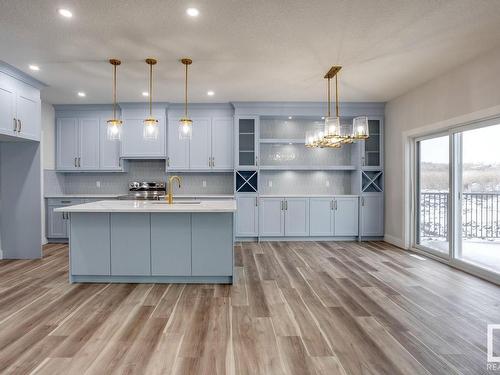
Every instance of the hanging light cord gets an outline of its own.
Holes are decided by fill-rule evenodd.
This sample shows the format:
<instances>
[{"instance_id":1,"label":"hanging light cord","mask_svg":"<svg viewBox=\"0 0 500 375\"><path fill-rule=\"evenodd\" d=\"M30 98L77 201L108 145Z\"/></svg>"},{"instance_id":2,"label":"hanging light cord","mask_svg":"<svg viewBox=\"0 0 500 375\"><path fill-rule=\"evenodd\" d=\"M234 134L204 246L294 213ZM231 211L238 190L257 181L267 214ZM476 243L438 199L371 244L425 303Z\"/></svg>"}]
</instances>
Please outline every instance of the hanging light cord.
<instances>
[{"instance_id":1,"label":"hanging light cord","mask_svg":"<svg viewBox=\"0 0 500 375\"><path fill-rule=\"evenodd\" d=\"M338 72L335 76L335 80L336 94L336 116L338 119L339 115L339 109L338 92Z\"/></svg>"},{"instance_id":2,"label":"hanging light cord","mask_svg":"<svg viewBox=\"0 0 500 375\"><path fill-rule=\"evenodd\" d=\"M117 66L115 65L113 65L113 119L116 119L116 74Z\"/></svg>"},{"instance_id":3,"label":"hanging light cord","mask_svg":"<svg viewBox=\"0 0 500 375\"><path fill-rule=\"evenodd\" d=\"M153 64L150 64L150 73L149 92L149 101L150 117L152 117L152 105L153 87L153 82L152 84L153 79L152 74L153 76Z\"/></svg>"},{"instance_id":4,"label":"hanging light cord","mask_svg":"<svg viewBox=\"0 0 500 375\"><path fill-rule=\"evenodd\" d=\"M185 64L185 116L187 119L188 109L188 84L187 86L188 78L188 64Z\"/></svg>"},{"instance_id":5,"label":"hanging light cord","mask_svg":"<svg viewBox=\"0 0 500 375\"><path fill-rule=\"evenodd\" d=\"M328 110L327 117L330 117L331 113L331 102L330 85L330 77L328 77L327 83L327 87L328 105Z\"/></svg>"}]
</instances>

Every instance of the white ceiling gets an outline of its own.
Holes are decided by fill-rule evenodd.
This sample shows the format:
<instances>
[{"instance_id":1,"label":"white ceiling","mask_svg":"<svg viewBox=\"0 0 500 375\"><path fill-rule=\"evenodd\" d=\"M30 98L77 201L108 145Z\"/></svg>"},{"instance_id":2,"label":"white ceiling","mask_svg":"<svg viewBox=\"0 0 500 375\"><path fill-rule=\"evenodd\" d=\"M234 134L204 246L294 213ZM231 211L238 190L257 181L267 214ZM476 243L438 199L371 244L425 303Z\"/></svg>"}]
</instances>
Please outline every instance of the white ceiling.
<instances>
[{"instance_id":1,"label":"white ceiling","mask_svg":"<svg viewBox=\"0 0 500 375\"><path fill-rule=\"evenodd\" d=\"M158 58L155 101L180 102L183 97L183 67L177 60L186 55L194 60L190 73L190 100L194 102L260 101L322 101L325 95L324 73L334 64L342 64L340 91L342 101L387 101L432 78L500 44L500 0L188 0L0 0L0 59L30 74L49 85L42 93L43 99L51 103L109 103L111 98L111 66L106 62L109 57L121 58L123 63L118 72L118 100L123 102L144 101L141 92L147 90L147 67L143 59L150 56ZM69 8L74 14L73 19L65 19L56 14L59 7ZM200 16L194 20L184 13L190 5L200 9ZM31 72L27 66L34 63L40 66L40 72ZM76 96L76 91L86 91L87 97L82 99ZM215 96L207 98L206 91L215 90Z\"/></svg>"}]
</instances>

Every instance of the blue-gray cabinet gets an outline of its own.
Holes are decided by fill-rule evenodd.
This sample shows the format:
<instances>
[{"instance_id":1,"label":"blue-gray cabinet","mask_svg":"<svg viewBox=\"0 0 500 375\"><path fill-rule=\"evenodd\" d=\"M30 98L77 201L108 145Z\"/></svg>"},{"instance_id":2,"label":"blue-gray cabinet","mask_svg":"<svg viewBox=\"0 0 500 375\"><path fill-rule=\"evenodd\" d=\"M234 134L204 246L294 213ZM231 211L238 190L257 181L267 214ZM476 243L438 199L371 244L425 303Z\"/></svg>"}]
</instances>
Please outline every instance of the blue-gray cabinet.
<instances>
[{"instance_id":1,"label":"blue-gray cabinet","mask_svg":"<svg viewBox=\"0 0 500 375\"><path fill-rule=\"evenodd\" d=\"M372 193L361 196L361 207L360 211L361 217L361 236L372 237L379 237L384 235L384 198L383 193Z\"/></svg>"},{"instance_id":2,"label":"blue-gray cabinet","mask_svg":"<svg viewBox=\"0 0 500 375\"><path fill-rule=\"evenodd\" d=\"M183 214L153 213L151 216L151 274L159 276L176 276L191 275L191 214L187 213Z\"/></svg>"},{"instance_id":3,"label":"blue-gray cabinet","mask_svg":"<svg viewBox=\"0 0 500 375\"><path fill-rule=\"evenodd\" d=\"M310 236L344 236L349 237L358 235L358 197L351 197L334 196L330 197L326 197L310 198Z\"/></svg>"},{"instance_id":4,"label":"blue-gray cabinet","mask_svg":"<svg viewBox=\"0 0 500 375\"><path fill-rule=\"evenodd\" d=\"M284 198L284 212L285 220L284 230L285 236L309 236L309 198L299 197Z\"/></svg>"},{"instance_id":5,"label":"blue-gray cabinet","mask_svg":"<svg viewBox=\"0 0 500 375\"><path fill-rule=\"evenodd\" d=\"M334 230L333 197L319 197L317 198L310 198L310 236L333 236Z\"/></svg>"},{"instance_id":6,"label":"blue-gray cabinet","mask_svg":"<svg viewBox=\"0 0 500 375\"><path fill-rule=\"evenodd\" d=\"M110 229L109 231L110 214L94 213L80 213L71 217L71 254L70 258L72 275L88 275L103 276L111 274ZM73 229L78 227L78 231Z\"/></svg>"},{"instance_id":7,"label":"blue-gray cabinet","mask_svg":"<svg viewBox=\"0 0 500 375\"><path fill-rule=\"evenodd\" d=\"M243 195L236 196L237 208L235 229L237 237L257 237L259 233L258 222L259 215L258 198L257 194L247 194Z\"/></svg>"},{"instance_id":8,"label":"blue-gray cabinet","mask_svg":"<svg viewBox=\"0 0 500 375\"><path fill-rule=\"evenodd\" d=\"M178 132L178 117L169 118L167 134L167 171L183 170L204 171L224 171L233 170L233 117L192 117L193 125L193 132L191 140L179 139Z\"/></svg>"},{"instance_id":9,"label":"blue-gray cabinet","mask_svg":"<svg viewBox=\"0 0 500 375\"><path fill-rule=\"evenodd\" d=\"M233 272L233 213L194 213L191 215L192 225L192 276L232 276Z\"/></svg>"},{"instance_id":10,"label":"blue-gray cabinet","mask_svg":"<svg viewBox=\"0 0 500 375\"><path fill-rule=\"evenodd\" d=\"M121 142L118 140L107 140L107 119L101 117L100 122L99 151L99 169L103 171L123 171L120 155L121 147Z\"/></svg>"},{"instance_id":11,"label":"blue-gray cabinet","mask_svg":"<svg viewBox=\"0 0 500 375\"><path fill-rule=\"evenodd\" d=\"M61 117L57 118L56 129L56 169L63 171L73 171L100 170L99 157L100 127L100 119L97 117L82 118L72 117Z\"/></svg>"},{"instance_id":12,"label":"blue-gray cabinet","mask_svg":"<svg viewBox=\"0 0 500 375\"><path fill-rule=\"evenodd\" d=\"M259 135L259 116L240 116L235 118L235 126L236 130L235 137L235 164L237 169L254 168L259 165L258 155Z\"/></svg>"},{"instance_id":13,"label":"blue-gray cabinet","mask_svg":"<svg viewBox=\"0 0 500 375\"><path fill-rule=\"evenodd\" d=\"M150 214L146 213L111 213L110 224L111 259L111 275L118 276L142 276L151 275L151 251Z\"/></svg>"},{"instance_id":14,"label":"blue-gray cabinet","mask_svg":"<svg viewBox=\"0 0 500 375\"><path fill-rule=\"evenodd\" d=\"M259 236L268 237L279 237L284 236L285 232L284 200L282 197L268 197L259 199Z\"/></svg>"},{"instance_id":15,"label":"blue-gray cabinet","mask_svg":"<svg viewBox=\"0 0 500 375\"><path fill-rule=\"evenodd\" d=\"M122 109L122 118L123 124L121 144L121 154L122 158L153 159L166 159L166 106L156 105L153 111L153 115L158 121L159 134L157 139L144 139L143 135L144 123L144 119L149 116L149 107L145 102L140 104L120 105Z\"/></svg>"},{"instance_id":16,"label":"blue-gray cabinet","mask_svg":"<svg viewBox=\"0 0 500 375\"><path fill-rule=\"evenodd\" d=\"M52 198L47 200L46 209L46 237L49 239L67 239L69 234L68 232L69 214L53 211L57 208L85 203L87 201L84 199L60 199Z\"/></svg>"},{"instance_id":17,"label":"blue-gray cabinet","mask_svg":"<svg viewBox=\"0 0 500 375\"><path fill-rule=\"evenodd\" d=\"M32 140L40 140L41 122L41 110L40 93L39 89L22 82L7 74L0 72L0 134Z\"/></svg>"}]
</instances>

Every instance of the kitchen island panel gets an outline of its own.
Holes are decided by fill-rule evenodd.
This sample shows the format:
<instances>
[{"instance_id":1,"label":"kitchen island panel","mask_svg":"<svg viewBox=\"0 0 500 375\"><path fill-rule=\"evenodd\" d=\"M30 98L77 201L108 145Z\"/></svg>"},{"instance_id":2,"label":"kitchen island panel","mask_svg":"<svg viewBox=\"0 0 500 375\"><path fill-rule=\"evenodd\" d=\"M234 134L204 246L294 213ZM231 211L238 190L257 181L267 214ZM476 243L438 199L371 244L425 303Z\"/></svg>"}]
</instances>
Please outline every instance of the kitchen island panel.
<instances>
[{"instance_id":1,"label":"kitchen island panel","mask_svg":"<svg viewBox=\"0 0 500 375\"><path fill-rule=\"evenodd\" d=\"M233 276L233 213L192 213L192 276Z\"/></svg>"},{"instance_id":2,"label":"kitchen island panel","mask_svg":"<svg viewBox=\"0 0 500 375\"><path fill-rule=\"evenodd\" d=\"M151 259L150 236L150 215L146 213L112 213L111 216L111 275L124 276L142 276L151 275Z\"/></svg>"},{"instance_id":3,"label":"kitchen island panel","mask_svg":"<svg viewBox=\"0 0 500 375\"><path fill-rule=\"evenodd\" d=\"M152 213L151 216L151 266L152 275L157 276L180 276L191 275L191 213L163 214Z\"/></svg>"},{"instance_id":4,"label":"kitchen island panel","mask_svg":"<svg viewBox=\"0 0 500 375\"><path fill-rule=\"evenodd\" d=\"M109 229L110 221L110 215L98 213L80 213L72 216L71 221L72 225L70 229L71 245L70 259L71 265L71 275L110 275L111 271L111 256L110 233Z\"/></svg>"}]
</instances>

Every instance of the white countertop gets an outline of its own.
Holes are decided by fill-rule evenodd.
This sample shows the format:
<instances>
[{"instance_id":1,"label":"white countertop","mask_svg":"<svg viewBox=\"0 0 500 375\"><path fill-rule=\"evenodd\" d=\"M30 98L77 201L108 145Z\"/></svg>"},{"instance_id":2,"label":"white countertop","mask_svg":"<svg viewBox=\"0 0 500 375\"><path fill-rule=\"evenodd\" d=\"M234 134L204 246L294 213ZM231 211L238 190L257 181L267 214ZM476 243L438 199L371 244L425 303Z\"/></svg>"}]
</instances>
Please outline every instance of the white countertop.
<instances>
[{"instance_id":1,"label":"white countertop","mask_svg":"<svg viewBox=\"0 0 500 375\"><path fill-rule=\"evenodd\" d=\"M111 199L116 198L121 195L124 195L122 194L66 194L60 193L62 194L47 194L46 193L45 198L49 199L54 198L68 199L71 198L80 198L84 199L87 198L91 199L96 198L107 198Z\"/></svg>"},{"instance_id":2,"label":"white countertop","mask_svg":"<svg viewBox=\"0 0 500 375\"><path fill-rule=\"evenodd\" d=\"M320 198L341 197L359 197L359 195L337 194L260 194L259 196L263 198L270 197L275 197L290 198L294 197L303 198Z\"/></svg>"},{"instance_id":3,"label":"white countertop","mask_svg":"<svg viewBox=\"0 0 500 375\"><path fill-rule=\"evenodd\" d=\"M236 212L236 202L233 198L229 200L220 200L196 201L197 203L191 204L180 202L170 205L164 201L137 201L115 200L107 200L77 205L68 206L55 209L56 212L66 212L81 213L85 212L102 213L137 212L159 213L164 212L195 212Z\"/></svg>"},{"instance_id":4,"label":"white countertop","mask_svg":"<svg viewBox=\"0 0 500 375\"><path fill-rule=\"evenodd\" d=\"M46 199L57 198L65 199L74 198L86 198L90 199L99 198L107 198L112 199L116 198L120 196L126 195L126 193L118 194L66 194L60 193L62 194L46 194L45 197ZM205 198L210 199L233 199L235 194L175 194L174 198L184 199L188 199L192 198L201 199Z\"/></svg>"}]
</instances>

